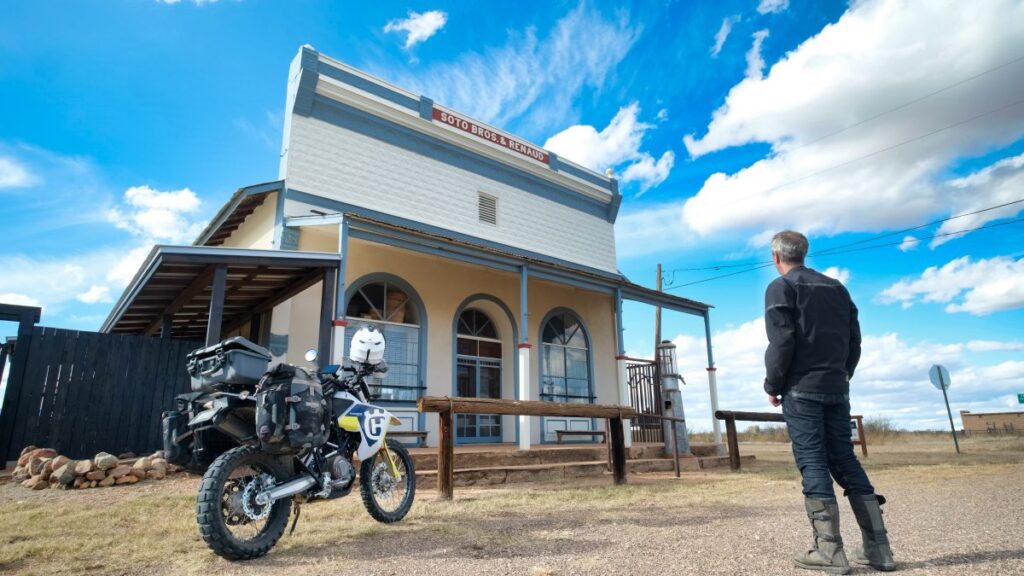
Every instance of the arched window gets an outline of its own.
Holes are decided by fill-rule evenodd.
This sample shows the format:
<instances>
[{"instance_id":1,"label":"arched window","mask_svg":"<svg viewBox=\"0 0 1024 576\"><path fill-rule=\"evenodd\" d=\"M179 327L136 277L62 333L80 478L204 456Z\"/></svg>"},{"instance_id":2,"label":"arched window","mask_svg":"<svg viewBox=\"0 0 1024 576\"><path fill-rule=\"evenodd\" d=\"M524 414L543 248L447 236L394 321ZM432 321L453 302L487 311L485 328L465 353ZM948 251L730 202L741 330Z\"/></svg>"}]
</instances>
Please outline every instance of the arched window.
<instances>
[{"instance_id":1,"label":"arched window","mask_svg":"<svg viewBox=\"0 0 1024 576\"><path fill-rule=\"evenodd\" d=\"M346 311L349 327L346 331L345 351L350 350L351 338L362 324L371 324L381 330L386 340L385 360L389 369L387 374L370 386L371 394L386 402L415 402L420 396L423 388L421 374L421 314L422 306L412 293L394 280L383 279L354 285L354 290L350 293Z\"/></svg>"},{"instance_id":2,"label":"arched window","mask_svg":"<svg viewBox=\"0 0 1024 576\"><path fill-rule=\"evenodd\" d=\"M469 308L460 314L457 325L456 376L458 397L501 398L501 372L502 346L492 319L480 310ZM493 415L461 415L457 415L456 430L458 440L466 442L497 442L501 440L501 417Z\"/></svg>"},{"instance_id":3,"label":"arched window","mask_svg":"<svg viewBox=\"0 0 1024 576\"><path fill-rule=\"evenodd\" d=\"M553 313L543 325L542 336L541 400L551 401L588 403L594 400L590 373L589 342L581 321L574 313L566 310Z\"/></svg>"}]
</instances>

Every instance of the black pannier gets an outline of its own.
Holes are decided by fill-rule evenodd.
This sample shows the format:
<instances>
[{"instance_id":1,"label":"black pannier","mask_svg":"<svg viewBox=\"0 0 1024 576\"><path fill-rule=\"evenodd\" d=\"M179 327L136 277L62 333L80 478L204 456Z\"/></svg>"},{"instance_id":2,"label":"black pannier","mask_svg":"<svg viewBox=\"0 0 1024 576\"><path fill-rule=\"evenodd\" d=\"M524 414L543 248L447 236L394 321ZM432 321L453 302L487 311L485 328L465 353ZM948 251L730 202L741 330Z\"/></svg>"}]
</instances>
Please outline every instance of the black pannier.
<instances>
[{"instance_id":1,"label":"black pannier","mask_svg":"<svg viewBox=\"0 0 1024 576\"><path fill-rule=\"evenodd\" d=\"M242 337L232 337L218 344L190 352L186 358L187 368L191 378L192 391L207 393L232 387L254 387L266 371L272 356L268 350Z\"/></svg>"},{"instance_id":2,"label":"black pannier","mask_svg":"<svg viewBox=\"0 0 1024 576\"><path fill-rule=\"evenodd\" d=\"M295 453L305 448L321 447L328 439L327 406L320 383L314 375L301 368L279 363L272 371L268 372L260 383L256 395L256 429L261 448L270 453L279 454Z\"/></svg>"},{"instance_id":3,"label":"black pannier","mask_svg":"<svg viewBox=\"0 0 1024 576\"><path fill-rule=\"evenodd\" d=\"M162 423L163 451L165 459L172 464L185 465L192 455L178 441L187 431L188 414L180 411L175 410L162 412Z\"/></svg>"}]
</instances>

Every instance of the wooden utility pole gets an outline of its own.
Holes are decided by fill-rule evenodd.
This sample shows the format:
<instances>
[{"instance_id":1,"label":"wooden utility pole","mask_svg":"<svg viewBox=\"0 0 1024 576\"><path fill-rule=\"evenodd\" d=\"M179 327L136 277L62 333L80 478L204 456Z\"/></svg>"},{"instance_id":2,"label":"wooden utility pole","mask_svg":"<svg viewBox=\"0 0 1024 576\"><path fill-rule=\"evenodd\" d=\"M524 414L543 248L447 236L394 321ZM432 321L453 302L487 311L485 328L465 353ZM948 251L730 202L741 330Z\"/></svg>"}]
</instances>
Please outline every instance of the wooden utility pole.
<instances>
[{"instance_id":1,"label":"wooden utility pole","mask_svg":"<svg viewBox=\"0 0 1024 576\"><path fill-rule=\"evenodd\" d=\"M661 341L661 326L662 312L661 307L656 307L655 330L655 349ZM656 290L660 292L662 291L662 264L658 262L657 267Z\"/></svg>"}]
</instances>

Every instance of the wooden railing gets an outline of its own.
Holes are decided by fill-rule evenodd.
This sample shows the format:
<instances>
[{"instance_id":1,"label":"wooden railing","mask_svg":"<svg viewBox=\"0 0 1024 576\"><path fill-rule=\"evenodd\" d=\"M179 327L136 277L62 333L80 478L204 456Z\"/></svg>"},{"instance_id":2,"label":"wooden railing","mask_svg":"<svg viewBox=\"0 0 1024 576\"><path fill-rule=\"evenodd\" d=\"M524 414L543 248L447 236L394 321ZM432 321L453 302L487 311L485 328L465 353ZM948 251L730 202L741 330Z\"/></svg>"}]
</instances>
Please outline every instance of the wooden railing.
<instances>
[{"instance_id":1,"label":"wooden railing","mask_svg":"<svg viewBox=\"0 0 1024 576\"><path fill-rule=\"evenodd\" d=\"M785 422L784 415L777 413L749 412L737 411L724 411L720 410L715 412L715 418L725 421L727 434L727 442L731 471L737 471L741 470L741 463L738 445L738 439L735 422L739 421L760 422ZM856 421L858 433L858 439L851 442L860 445L863 456L867 458L866 438L861 415L852 415L850 419Z\"/></svg>"},{"instance_id":2,"label":"wooden railing","mask_svg":"<svg viewBox=\"0 0 1024 576\"><path fill-rule=\"evenodd\" d=\"M438 472L437 485L440 498L449 500L453 499L454 479L454 451L455 435L454 422L456 414L472 414L559 417L600 418L608 420L609 438L614 484L626 484L626 452L622 420L635 417L637 413L633 408L624 406L589 404L460 397L426 397L420 398L418 408L421 413L438 413L440 436L438 451ZM523 430L524 435L530 431Z\"/></svg>"}]
</instances>

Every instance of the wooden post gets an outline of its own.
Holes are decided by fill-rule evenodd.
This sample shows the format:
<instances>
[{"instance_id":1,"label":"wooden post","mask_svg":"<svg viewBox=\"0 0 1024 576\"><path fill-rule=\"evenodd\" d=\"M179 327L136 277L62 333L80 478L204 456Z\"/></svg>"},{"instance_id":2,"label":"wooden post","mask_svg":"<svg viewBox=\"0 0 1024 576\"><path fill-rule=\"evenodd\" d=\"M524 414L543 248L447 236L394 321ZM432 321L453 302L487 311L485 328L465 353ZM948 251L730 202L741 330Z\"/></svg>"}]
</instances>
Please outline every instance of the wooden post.
<instances>
[{"instance_id":1,"label":"wooden post","mask_svg":"<svg viewBox=\"0 0 1024 576\"><path fill-rule=\"evenodd\" d=\"M620 415L609 419L609 425L611 429L612 467L614 482L617 485L622 485L626 483L626 453L624 440L623 419Z\"/></svg>"},{"instance_id":2,"label":"wooden post","mask_svg":"<svg viewBox=\"0 0 1024 576\"><path fill-rule=\"evenodd\" d=\"M862 420L863 420L863 416L855 416L858 431L858 435L860 443L862 454L864 457L868 457L866 438Z\"/></svg>"},{"instance_id":3,"label":"wooden post","mask_svg":"<svg viewBox=\"0 0 1024 576\"><path fill-rule=\"evenodd\" d=\"M735 419L731 418L726 418L726 424L728 448L730 463L730 469L733 471L739 471L741 468L741 463L738 445L738 439L736 430Z\"/></svg>"},{"instance_id":4,"label":"wooden post","mask_svg":"<svg viewBox=\"0 0 1024 576\"><path fill-rule=\"evenodd\" d=\"M321 301L321 308L317 348L319 365L324 366L331 363L331 343L334 314L335 292L336 270L326 268L323 273Z\"/></svg>"},{"instance_id":5,"label":"wooden post","mask_svg":"<svg viewBox=\"0 0 1024 576\"><path fill-rule=\"evenodd\" d=\"M676 478L680 478L680 471L679 450L675 446L675 441L677 437L677 424L676 420L670 420L671 426L673 442L674 470Z\"/></svg>"},{"instance_id":6,"label":"wooden post","mask_svg":"<svg viewBox=\"0 0 1024 576\"><path fill-rule=\"evenodd\" d=\"M438 450L438 469L437 480L438 494L440 498L449 501L453 499L454 477L454 446L455 432L453 424L454 418L453 410L439 412L440 436Z\"/></svg>"},{"instance_id":7,"label":"wooden post","mask_svg":"<svg viewBox=\"0 0 1024 576\"><path fill-rule=\"evenodd\" d=\"M212 283L212 288L205 346L211 346L220 342L223 317L224 303L226 286L227 270L227 265L220 265L215 268Z\"/></svg>"},{"instance_id":8,"label":"wooden post","mask_svg":"<svg viewBox=\"0 0 1024 576\"><path fill-rule=\"evenodd\" d=\"M160 337L162 339L167 339L172 337L173 327L173 314L164 314L162 318L162 323Z\"/></svg>"}]
</instances>

